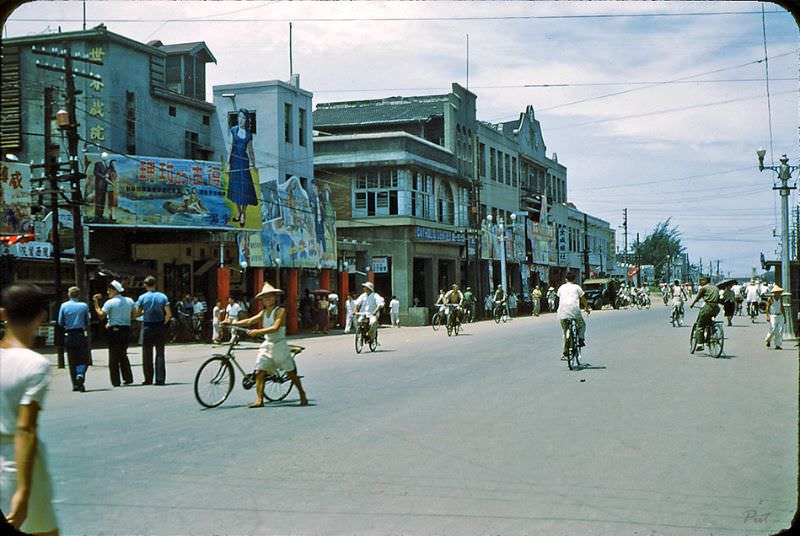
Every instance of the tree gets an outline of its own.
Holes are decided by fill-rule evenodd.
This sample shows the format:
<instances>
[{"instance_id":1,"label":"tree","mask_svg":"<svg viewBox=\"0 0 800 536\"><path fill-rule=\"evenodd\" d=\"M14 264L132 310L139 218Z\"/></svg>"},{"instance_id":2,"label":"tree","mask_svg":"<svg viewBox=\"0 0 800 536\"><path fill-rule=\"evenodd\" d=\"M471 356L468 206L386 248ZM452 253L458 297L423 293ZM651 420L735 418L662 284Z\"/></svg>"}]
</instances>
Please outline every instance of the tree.
<instances>
[{"instance_id":1,"label":"tree","mask_svg":"<svg viewBox=\"0 0 800 536\"><path fill-rule=\"evenodd\" d=\"M685 251L680 238L681 234L677 227L670 225L671 217L666 220L658 223L652 231L638 244L638 248L634 245L635 252L639 255L641 264L652 264L655 268L655 276L656 280L660 280L666 276L670 258L674 259Z\"/></svg>"}]
</instances>

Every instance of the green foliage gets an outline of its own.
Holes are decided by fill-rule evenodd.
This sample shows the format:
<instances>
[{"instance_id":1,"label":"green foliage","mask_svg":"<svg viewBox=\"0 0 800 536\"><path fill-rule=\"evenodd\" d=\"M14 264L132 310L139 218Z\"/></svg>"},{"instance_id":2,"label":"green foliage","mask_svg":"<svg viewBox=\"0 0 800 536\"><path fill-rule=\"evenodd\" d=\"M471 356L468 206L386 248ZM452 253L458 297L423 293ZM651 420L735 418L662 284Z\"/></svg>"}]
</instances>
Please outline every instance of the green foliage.
<instances>
[{"instance_id":1,"label":"green foliage","mask_svg":"<svg viewBox=\"0 0 800 536\"><path fill-rule=\"evenodd\" d=\"M651 264L655 266L655 273L656 281L660 281L666 273L668 264L668 259L672 258L674 263L674 258L684 252L684 248L681 243L681 234L676 226L670 226L671 219L670 218L657 224L651 233L648 234L643 241L638 244L638 251L635 244L633 249L639 254L641 265Z\"/></svg>"}]
</instances>

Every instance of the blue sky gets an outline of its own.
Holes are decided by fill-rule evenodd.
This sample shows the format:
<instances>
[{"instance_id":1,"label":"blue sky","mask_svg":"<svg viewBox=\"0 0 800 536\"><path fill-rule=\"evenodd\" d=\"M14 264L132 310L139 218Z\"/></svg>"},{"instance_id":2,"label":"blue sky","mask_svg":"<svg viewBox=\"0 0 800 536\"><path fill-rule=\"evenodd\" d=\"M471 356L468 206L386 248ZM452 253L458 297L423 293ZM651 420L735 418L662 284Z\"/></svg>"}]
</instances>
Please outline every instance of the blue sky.
<instances>
[{"instance_id":1,"label":"blue sky","mask_svg":"<svg viewBox=\"0 0 800 536\"><path fill-rule=\"evenodd\" d=\"M181 2L87 2L88 27L104 21L111 30L141 41L158 38L166 43L205 40L219 62L208 66L208 87L218 84L288 77L288 20L293 20L294 65L303 87L315 93L315 102L446 92L451 82L465 83L465 34L470 42L469 86L478 96L478 117L488 121L513 120L529 104L534 105L548 149L568 168L569 197L578 207L619 226L623 207L628 207L630 232L643 235L668 216L680 229L691 258L721 259L722 270L748 274L762 251L770 259L779 245L772 228L779 227L779 206L770 174L757 172L755 149L770 146L766 97L761 4L756 2L354 2L340 3L284 2ZM775 161L783 151L798 164L798 30L790 14L774 4L765 4ZM3 31L10 36L80 28L81 2L37 2L18 8ZM520 87L531 84L559 84L555 87ZM317 20L346 18L395 20Z\"/></svg>"}]
</instances>

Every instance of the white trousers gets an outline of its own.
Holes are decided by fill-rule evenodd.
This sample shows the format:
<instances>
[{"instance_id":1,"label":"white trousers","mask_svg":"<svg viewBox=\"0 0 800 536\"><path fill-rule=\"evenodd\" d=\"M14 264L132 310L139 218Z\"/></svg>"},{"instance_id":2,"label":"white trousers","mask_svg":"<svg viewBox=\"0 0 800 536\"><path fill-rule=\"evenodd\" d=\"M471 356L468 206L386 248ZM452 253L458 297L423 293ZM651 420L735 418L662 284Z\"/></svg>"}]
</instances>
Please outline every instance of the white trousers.
<instances>
[{"instance_id":1,"label":"white trousers","mask_svg":"<svg viewBox=\"0 0 800 536\"><path fill-rule=\"evenodd\" d=\"M348 333L351 331L352 327L353 318L354 314L350 313L346 315L346 323L344 331L344 333Z\"/></svg>"},{"instance_id":2,"label":"white trousers","mask_svg":"<svg viewBox=\"0 0 800 536\"><path fill-rule=\"evenodd\" d=\"M783 342L784 320L783 315L770 315L769 323L770 327L769 331L766 337L765 342L773 341L775 347L781 347Z\"/></svg>"},{"instance_id":3,"label":"white trousers","mask_svg":"<svg viewBox=\"0 0 800 536\"><path fill-rule=\"evenodd\" d=\"M221 335L220 330L220 322L217 320L213 320L212 323L212 341L216 341L220 340Z\"/></svg>"},{"instance_id":4,"label":"white trousers","mask_svg":"<svg viewBox=\"0 0 800 536\"><path fill-rule=\"evenodd\" d=\"M392 326L399 327L399 313L391 312L390 311L391 322Z\"/></svg>"}]
</instances>

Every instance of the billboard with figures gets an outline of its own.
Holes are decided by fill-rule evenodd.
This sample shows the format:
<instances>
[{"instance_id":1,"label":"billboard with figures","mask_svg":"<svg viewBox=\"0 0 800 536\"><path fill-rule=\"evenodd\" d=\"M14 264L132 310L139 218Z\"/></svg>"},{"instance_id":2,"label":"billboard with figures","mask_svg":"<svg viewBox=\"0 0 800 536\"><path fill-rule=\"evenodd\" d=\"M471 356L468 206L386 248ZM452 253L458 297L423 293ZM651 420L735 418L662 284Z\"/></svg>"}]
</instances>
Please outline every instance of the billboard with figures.
<instances>
[{"instance_id":1,"label":"billboard with figures","mask_svg":"<svg viewBox=\"0 0 800 536\"><path fill-rule=\"evenodd\" d=\"M0 162L0 233L11 235L34 233L33 222L31 215L31 194L30 171L29 165L12 162Z\"/></svg>"}]
</instances>

